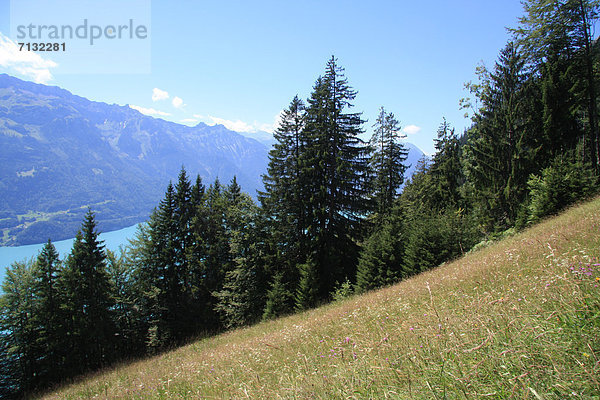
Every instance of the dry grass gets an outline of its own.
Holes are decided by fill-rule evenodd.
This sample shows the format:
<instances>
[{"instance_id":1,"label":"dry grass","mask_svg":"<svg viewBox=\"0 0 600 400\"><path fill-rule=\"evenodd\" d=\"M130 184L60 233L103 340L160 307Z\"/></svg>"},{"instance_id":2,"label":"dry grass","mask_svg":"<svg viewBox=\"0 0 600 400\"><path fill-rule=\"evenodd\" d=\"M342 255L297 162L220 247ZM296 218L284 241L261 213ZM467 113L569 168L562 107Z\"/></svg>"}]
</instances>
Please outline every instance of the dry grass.
<instances>
[{"instance_id":1,"label":"dry grass","mask_svg":"<svg viewBox=\"0 0 600 400\"><path fill-rule=\"evenodd\" d=\"M540 224L522 233L397 285L307 312L199 341L160 356L118 367L74 384L46 397L52 399L102 398L162 399L195 398L307 399L354 398L432 399L479 398L557 399L574 398L600 399L600 203L597 199Z\"/></svg>"}]
</instances>

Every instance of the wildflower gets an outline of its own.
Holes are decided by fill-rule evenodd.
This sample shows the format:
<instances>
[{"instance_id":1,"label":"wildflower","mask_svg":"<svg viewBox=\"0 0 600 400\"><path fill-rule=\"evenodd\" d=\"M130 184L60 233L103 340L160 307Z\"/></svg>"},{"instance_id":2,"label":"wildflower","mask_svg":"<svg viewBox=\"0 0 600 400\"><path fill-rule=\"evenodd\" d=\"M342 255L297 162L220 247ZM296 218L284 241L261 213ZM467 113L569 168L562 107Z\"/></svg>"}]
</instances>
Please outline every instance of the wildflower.
<instances>
[{"instance_id":1,"label":"wildflower","mask_svg":"<svg viewBox=\"0 0 600 400\"><path fill-rule=\"evenodd\" d=\"M589 359L590 355L588 353L584 352L583 355L584 357L588 357Z\"/></svg>"},{"instance_id":2,"label":"wildflower","mask_svg":"<svg viewBox=\"0 0 600 400\"><path fill-rule=\"evenodd\" d=\"M344 341L346 344L349 344L351 339L349 338L351 337L346 337Z\"/></svg>"},{"instance_id":3,"label":"wildflower","mask_svg":"<svg viewBox=\"0 0 600 400\"><path fill-rule=\"evenodd\" d=\"M414 328L412 327L409 328L410 331L414 331Z\"/></svg>"}]
</instances>

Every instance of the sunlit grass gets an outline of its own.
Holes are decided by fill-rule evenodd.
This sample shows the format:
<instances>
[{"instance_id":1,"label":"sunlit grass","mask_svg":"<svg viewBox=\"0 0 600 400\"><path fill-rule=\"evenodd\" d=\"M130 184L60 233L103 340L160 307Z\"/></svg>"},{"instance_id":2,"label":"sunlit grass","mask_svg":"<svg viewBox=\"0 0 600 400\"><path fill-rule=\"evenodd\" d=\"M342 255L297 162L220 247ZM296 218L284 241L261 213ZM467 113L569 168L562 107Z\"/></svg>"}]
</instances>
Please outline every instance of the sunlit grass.
<instances>
[{"instance_id":1,"label":"sunlit grass","mask_svg":"<svg viewBox=\"0 0 600 400\"><path fill-rule=\"evenodd\" d=\"M323 399L337 398L352 399L385 398L396 399L506 399L531 399L600 398L600 200L594 200L512 237L394 286L296 315L198 341L165 354L119 367L90 377L45 397L62 399L91 398L174 399L182 398Z\"/></svg>"}]
</instances>

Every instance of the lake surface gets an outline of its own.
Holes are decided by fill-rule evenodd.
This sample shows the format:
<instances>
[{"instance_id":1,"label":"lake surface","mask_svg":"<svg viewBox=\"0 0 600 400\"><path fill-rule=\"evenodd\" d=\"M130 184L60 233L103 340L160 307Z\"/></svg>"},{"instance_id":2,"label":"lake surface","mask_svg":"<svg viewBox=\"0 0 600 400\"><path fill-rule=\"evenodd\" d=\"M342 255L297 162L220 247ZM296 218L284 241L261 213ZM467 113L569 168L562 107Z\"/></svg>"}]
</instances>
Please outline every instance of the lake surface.
<instances>
[{"instance_id":1,"label":"lake surface","mask_svg":"<svg viewBox=\"0 0 600 400\"><path fill-rule=\"evenodd\" d=\"M37 256L45 244L37 244L13 247L0 247L0 293L1 291L1 284L4 280L6 269L14 262L28 260ZM128 240L134 237L138 224L118 230L99 234L100 240L103 240L106 248L116 252L121 245L128 245ZM74 239L75 238L54 242L53 243L60 255L62 261L71 251Z\"/></svg>"}]
</instances>

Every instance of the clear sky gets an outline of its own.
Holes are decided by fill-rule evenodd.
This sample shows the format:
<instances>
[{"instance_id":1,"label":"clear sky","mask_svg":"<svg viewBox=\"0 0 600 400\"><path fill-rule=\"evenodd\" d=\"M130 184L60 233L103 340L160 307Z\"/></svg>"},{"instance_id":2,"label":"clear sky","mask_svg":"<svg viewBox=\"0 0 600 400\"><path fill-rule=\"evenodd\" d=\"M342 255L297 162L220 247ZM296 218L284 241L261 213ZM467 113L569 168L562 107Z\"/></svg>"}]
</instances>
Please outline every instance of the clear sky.
<instances>
[{"instance_id":1,"label":"clear sky","mask_svg":"<svg viewBox=\"0 0 600 400\"><path fill-rule=\"evenodd\" d=\"M125 67L127 72L78 73L76 66L88 58L71 45L65 52L28 54L13 47L22 40L15 37L15 17L11 17L10 0L0 0L0 71L20 78L62 87L76 94L97 101L132 105L162 118L191 125L199 122L222 123L235 130L272 130L279 112L287 107L293 96L308 97L316 78L323 73L327 60L334 54L345 69L350 85L358 91L354 108L370 121L364 126L369 130L381 105L395 114L409 135L408 140L431 155L436 131L444 116L460 133L469 124L458 107L459 99L467 95L463 88L464 83L473 79L476 65L481 61L490 67L509 37L505 27L515 27L522 10L519 0L397 1L372 0L368 1L309 0L305 1L251 1L119 0L117 5L98 0L90 3L105 4L102 14L105 22L147 13L148 24L147 47L137 47L131 53L110 44L104 51L105 62L112 63L129 56L140 68ZM39 0L38 5L61 4L47 23L59 24L62 17L84 18L64 3ZM38 9L33 0L26 0L30 3L20 15ZM85 17L91 20L100 13L90 11Z\"/></svg>"}]
</instances>

